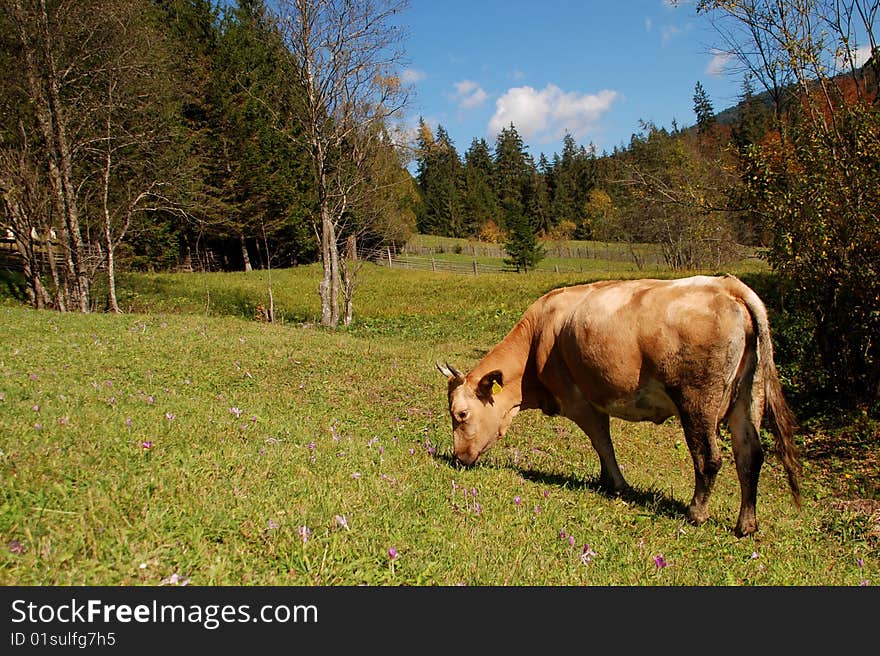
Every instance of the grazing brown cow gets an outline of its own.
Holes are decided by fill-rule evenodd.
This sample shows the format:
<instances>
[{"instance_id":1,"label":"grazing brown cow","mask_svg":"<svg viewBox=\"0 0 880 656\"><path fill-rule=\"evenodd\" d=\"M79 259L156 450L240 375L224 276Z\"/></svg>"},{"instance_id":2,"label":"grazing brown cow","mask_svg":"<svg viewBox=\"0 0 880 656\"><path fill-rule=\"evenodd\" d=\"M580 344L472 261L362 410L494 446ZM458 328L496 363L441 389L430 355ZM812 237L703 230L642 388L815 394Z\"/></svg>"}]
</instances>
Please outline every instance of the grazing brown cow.
<instances>
[{"instance_id":1,"label":"grazing brown cow","mask_svg":"<svg viewBox=\"0 0 880 656\"><path fill-rule=\"evenodd\" d=\"M448 395L456 460L469 466L506 432L517 412L537 408L549 415L560 414L575 422L588 436L601 461L600 485L617 494L628 489L616 460L609 429L609 416L635 421L663 422L672 415L678 415L694 462L695 488L687 516L697 525L709 518L708 499L722 460L716 437L720 421L728 422L741 492L741 507L735 531L741 537L757 530L756 509L757 488L763 457L759 431L766 403L772 417L777 451L786 472L795 504L800 505L797 456L792 439L796 421L783 396L773 357L766 307L754 292L734 276L697 276L676 280L606 281L557 289L546 294L530 306L515 327L466 376L449 364L436 366L448 379Z\"/></svg>"}]
</instances>

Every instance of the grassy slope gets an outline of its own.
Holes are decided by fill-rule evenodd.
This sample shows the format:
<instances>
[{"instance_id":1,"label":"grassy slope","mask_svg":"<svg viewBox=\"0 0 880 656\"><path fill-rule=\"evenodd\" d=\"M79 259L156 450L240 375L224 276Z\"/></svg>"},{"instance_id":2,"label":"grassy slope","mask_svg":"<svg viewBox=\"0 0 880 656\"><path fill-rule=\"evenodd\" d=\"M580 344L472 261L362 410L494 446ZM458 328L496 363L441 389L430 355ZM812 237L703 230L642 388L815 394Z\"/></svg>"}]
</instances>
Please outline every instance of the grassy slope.
<instances>
[{"instance_id":1,"label":"grassy slope","mask_svg":"<svg viewBox=\"0 0 880 656\"><path fill-rule=\"evenodd\" d=\"M317 270L313 267L274 273L275 298L287 322L271 326L225 314L249 315L265 294L264 273L134 277L124 281L126 303L136 310L182 310L174 313L80 316L0 306L0 491L0 584L159 584L175 574L195 584L475 584L724 585L735 584L854 585L873 578L880 561L876 545L857 518L833 510L830 487L806 467L804 509L794 510L778 462L769 455L761 478L758 536L738 541L732 534L740 493L728 448L712 501L712 519L699 529L684 523L683 514L692 490L692 466L677 425L612 423L620 462L637 494L627 500L607 498L595 490L599 461L577 428L564 420L524 412L510 433L472 470L450 466L451 443L443 380L433 362L445 358L462 369L472 366L514 323L531 300L554 285L576 283L576 277L538 274L470 277L364 268L358 293L356 326L336 332L315 329ZM579 557L586 542L596 554L586 565ZM658 570L653 558L660 553L670 566ZM392 564L387 553L392 546L400 554Z\"/></svg>"}]
</instances>

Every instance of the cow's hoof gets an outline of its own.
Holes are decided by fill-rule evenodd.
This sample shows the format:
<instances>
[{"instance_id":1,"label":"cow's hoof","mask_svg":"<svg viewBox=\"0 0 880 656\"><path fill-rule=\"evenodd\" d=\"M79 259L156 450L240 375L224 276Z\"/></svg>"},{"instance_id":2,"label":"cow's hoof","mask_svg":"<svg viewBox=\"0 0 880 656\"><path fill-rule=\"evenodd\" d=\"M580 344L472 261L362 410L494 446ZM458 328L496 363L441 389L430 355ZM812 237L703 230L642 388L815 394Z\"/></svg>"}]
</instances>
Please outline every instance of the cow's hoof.
<instances>
[{"instance_id":1,"label":"cow's hoof","mask_svg":"<svg viewBox=\"0 0 880 656\"><path fill-rule=\"evenodd\" d=\"M698 526L704 523L708 519L709 515L708 509L704 507L701 508L691 505L688 510L688 520L694 525Z\"/></svg>"},{"instance_id":2,"label":"cow's hoof","mask_svg":"<svg viewBox=\"0 0 880 656\"><path fill-rule=\"evenodd\" d=\"M750 535L754 534L757 530L757 522L738 522L735 528L734 533L736 537L741 538Z\"/></svg>"}]
</instances>

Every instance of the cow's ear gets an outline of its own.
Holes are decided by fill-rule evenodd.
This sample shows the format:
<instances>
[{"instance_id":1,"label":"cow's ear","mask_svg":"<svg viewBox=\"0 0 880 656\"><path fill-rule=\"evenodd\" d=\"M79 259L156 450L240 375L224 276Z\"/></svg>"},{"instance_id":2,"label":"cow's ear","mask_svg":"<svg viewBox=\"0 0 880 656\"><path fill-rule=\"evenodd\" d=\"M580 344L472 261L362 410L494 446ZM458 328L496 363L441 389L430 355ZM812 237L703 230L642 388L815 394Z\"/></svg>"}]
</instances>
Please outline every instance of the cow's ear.
<instances>
[{"instance_id":1,"label":"cow's ear","mask_svg":"<svg viewBox=\"0 0 880 656\"><path fill-rule=\"evenodd\" d=\"M491 402L494 396L503 390L503 373L499 370L494 370L481 378L477 386L477 393L478 397L487 402Z\"/></svg>"}]
</instances>

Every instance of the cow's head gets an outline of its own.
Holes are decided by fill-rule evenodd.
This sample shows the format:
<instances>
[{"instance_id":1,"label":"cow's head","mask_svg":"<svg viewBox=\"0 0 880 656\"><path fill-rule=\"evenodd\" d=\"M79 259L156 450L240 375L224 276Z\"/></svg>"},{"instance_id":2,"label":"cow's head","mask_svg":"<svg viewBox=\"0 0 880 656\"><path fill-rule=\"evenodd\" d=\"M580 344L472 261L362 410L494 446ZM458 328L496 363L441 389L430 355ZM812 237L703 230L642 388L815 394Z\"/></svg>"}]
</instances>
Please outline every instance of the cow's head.
<instances>
[{"instance_id":1,"label":"cow's head","mask_svg":"<svg viewBox=\"0 0 880 656\"><path fill-rule=\"evenodd\" d=\"M503 393L503 375L499 369L486 374L476 381L470 380L453 366L437 364L438 370L448 378L448 399L453 431L453 444L455 459L465 465L471 465L506 432L511 422L513 414L509 408L503 409L498 397Z\"/></svg>"}]
</instances>

